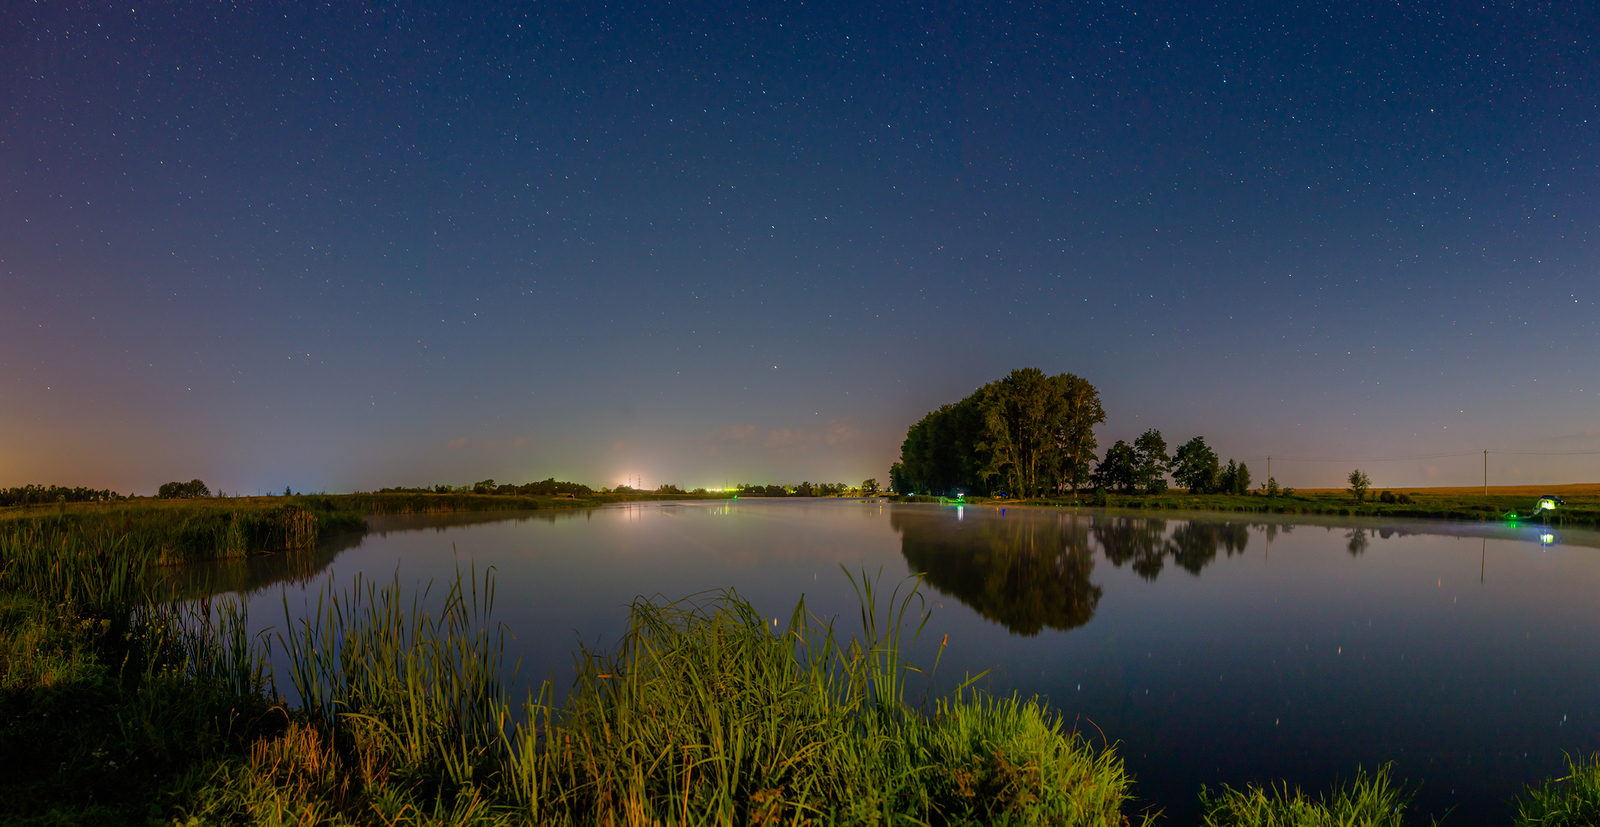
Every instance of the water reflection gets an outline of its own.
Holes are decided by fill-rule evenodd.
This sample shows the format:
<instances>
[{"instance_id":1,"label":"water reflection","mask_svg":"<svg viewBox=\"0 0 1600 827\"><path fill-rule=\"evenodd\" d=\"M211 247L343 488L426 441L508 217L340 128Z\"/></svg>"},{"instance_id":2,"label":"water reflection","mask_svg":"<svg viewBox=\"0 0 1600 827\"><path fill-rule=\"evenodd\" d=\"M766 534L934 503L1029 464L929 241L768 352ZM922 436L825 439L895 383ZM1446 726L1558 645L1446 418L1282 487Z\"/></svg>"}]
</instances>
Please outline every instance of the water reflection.
<instances>
[{"instance_id":1,"label":"water reflection","mask_svg":"<svg viewBox=\"0 0 1600 827\"><path fill-rule=\"evenodd\" d=\"M315 548L241 558L221 559L155 569L152 573L154 585L163 592L181 600L227 593L250 595L279 585L304 585L319 581L332 562L347 550L400 533L427 531L443 533L464 527L493 523L522 524L536 522L552 524L561 521L592 518L592 510L510 512L503 511L374 516L367 517L369 531L321 538Z\"/></svg>"},{"instance_id":2,"label":"water reflection","mask_svg":"<svg viewBox=\"0 0 1600 827\"><path fill-rule=\"evenodd\" d=\"M1092 618L1103 591L1089 580L1094 564L1090 542L1090 520L1076 515L1061 515L1056 520L1008 520L984 514L963 514L955 520L948 510L895 508L889 513L891 527L901 535L902 551L912 571L924 572L928 583L1016 634L1033 637L1046 627L1064 630L1082 626Z\"/></svg>"},{"instance_id":3,"label":"water reflection","mask_svg":"<svg viewBox=\"0 0 1600 827\"><path fill-rule=\"evenodd\" d=\"M1018 635L1034 636L1046 628L1065 630L1082 626L1092 619L1102 592L1091 580L1096 549L1116 568L1127 566L1146 581L1156 581L1169 563L1196 577L1218 558L1245 554L1254 529L1262 533L1269 555L1272 541L1293 531L1294 525L1227 520L1211 516L1182 520L1092 512L1046 515L1037 512L1009 517L994 509L961 510L953 516L947 509L901 509L891 510L890 523L901 536L901 550L912 571L925 572L928 583ZM1346 534L1348 553L1359 556L1370 546L1369 528L1355 527ZM1386 528L1372 532L1387 538L1395 532Z\"/></svg>"}]
</instances>

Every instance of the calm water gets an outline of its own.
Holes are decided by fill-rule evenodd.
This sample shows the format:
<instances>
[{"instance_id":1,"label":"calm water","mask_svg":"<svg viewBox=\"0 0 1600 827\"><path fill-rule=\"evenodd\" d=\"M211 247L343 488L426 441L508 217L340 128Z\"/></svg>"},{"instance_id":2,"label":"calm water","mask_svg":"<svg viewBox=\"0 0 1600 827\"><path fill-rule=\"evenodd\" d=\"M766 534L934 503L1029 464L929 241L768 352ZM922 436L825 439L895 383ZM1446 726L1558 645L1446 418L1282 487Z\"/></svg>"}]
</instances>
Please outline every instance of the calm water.
<instances>
[{"instance_id":1,"label":"calm water","mask_svg":"<svg viewBox=\"0 0 1600 827\"><path fill-rule=\"evenodd\" d=\"M628 505L575 513L374 518L372 533L352 544L196 572L249 595L253 625L282 625L284 596L296 613L327 579L346 586L355 573L411 584L452 579L457 566L494 567L498 580L497 616L512 630L523 677L568 679L577 643L603 646L618 635L635 596L677 597L732 586L769 616L787 617L802 594L813 611L838 615L838 629L858 628L858 603L841 567L896 583L924 572L931 620L912 659L931 666L933 643L950 638L935 682L942 685L988 669L988 690L1044 696L1082 731L1118 742L1143 799L1159 803L1180 824L1192 814L1198 786L1281 778L1316 790L1362 766L1394 761L1398 775L1422 784L1416 807L1460 825L1504 820L1521 784L1560 771L1562 755L1600 749L1600 534L1588 531L1404 521L1238 518L1200 513L1152 518L1141 512L906 505L839 500L740 500L732 502Z\"/></svg>"}]
</instances>

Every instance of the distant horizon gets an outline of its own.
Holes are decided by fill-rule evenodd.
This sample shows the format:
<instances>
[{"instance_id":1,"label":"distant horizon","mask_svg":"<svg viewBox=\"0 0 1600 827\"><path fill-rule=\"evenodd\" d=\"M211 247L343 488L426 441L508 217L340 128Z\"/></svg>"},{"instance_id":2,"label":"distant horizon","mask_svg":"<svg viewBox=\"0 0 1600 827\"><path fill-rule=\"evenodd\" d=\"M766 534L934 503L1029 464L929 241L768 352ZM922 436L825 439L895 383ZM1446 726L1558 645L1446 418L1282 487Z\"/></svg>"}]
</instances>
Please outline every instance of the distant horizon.
<instances>
[{"instance_id":1,"label":"distant horizon","mask_svg":"<svg viewBox=\"0 0 1600 827\"><path fill-rule=\"evenodd\" d=\"M440 481L414 484L390 482L378 485L337 488L322 486L288 486L297 494L343 494L361 492L375 492L382 488L419 488L445 484L461 487L486 479L495 479L497 483L509 483L518 485L550 479L587 485L595 490L612 489L628 483L626 479L610 483L597 484L583 480L549 474L525 480L484 477L458 483ZM742 479L726 487L721 483L712 485L690 484L668 480L652 484L646 479L645 486L636 490L653 491L665 484L672 484L686 492L702 488L709 492L735 491L738 484L752 484L796 486L804 482L833 484L842 483L855 488L871 476L857 480L825 478L781 481L773 480ZM1372 478L1371 490L1420 491L1424 493L1451 491L1483 491L1481 476L1478 483L1413 483L1385 481L1383 476L1363 467ZM1600 488L1600 479L1565 481L1530 482L1526 481L1495 482L1492 469L1488 487L1492 495L1499 489L1514 489L1502 493L1538 493L1530 489ZM187 479L201 479L221 496L240 497L263 496L282 496L282 488L246 490L216 483L201 476ZM141 489L75 483L61 486L107 489L126 496L154 496L156 488L167 482L187 480L164 480L149 487L149 494ZM1328 493L1348 490L1344 483L1317 486L1293 484L1273 471L1280 485L1306 493ZM61 482L35 481L14 484L0 484L0 488L18 488L28 485L62 485ZM1252 476L1258 472L1262 475L1253 479L1252 490L1265 484L1265 466L1252 470ZM886 472L876 478L880 486L888 485L888 476Z\"/></svg>"}]
</instances>

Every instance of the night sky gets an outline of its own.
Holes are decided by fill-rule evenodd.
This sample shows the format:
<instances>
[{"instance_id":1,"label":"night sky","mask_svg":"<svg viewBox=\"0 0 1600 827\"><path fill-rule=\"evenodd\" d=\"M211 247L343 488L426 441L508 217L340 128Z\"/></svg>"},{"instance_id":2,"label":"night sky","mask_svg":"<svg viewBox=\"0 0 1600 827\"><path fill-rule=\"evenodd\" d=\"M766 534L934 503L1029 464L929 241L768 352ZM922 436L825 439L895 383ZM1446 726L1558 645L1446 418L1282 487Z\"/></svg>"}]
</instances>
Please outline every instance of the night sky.
<instances>
[{"instance_id":1,"label":"night sky","mask_svg":"<svg viewBox=\"0 0 1600 827\"><path fill-rule=\"evenodd\" d=\"M1335 485L1359 463L1379 487L1478 483L1483 451L1600 451L1600 14L1593 3L581 4L17 3L0 8L0 485L63 484L149 493L166 480L198 478L231 493L564 478L605 485L884 480L909 423L1019 366L1079 374L1099 387L1108 414L1100 445L1158 427L1173 445L1198 434L1263 477L1265 455L1285 486ZM1491 454L1491 483L1600 481L1600 454Z\"/></svg>"}]
</instances>

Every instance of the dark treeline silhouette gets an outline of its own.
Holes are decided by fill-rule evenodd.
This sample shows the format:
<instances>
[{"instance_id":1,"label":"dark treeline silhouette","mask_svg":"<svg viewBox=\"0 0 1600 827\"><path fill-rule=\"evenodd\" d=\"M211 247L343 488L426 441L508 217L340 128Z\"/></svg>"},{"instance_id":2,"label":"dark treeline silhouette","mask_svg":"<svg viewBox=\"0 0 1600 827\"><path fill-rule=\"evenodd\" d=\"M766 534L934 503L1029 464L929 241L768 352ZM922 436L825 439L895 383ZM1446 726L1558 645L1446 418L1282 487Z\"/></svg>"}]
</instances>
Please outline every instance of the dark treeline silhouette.
<instances>
[{"instance_id":1,"label":"dark treeline silhouette","mask_svg":"<svg viewBox=\"0 0 1600 827\"><path fill-rule=\"evenodd\" d=\"M1054 515L1048 520L973 519L952 525L948 514L936 510L896 508L890 512L891 526L902 535L902 551L912 571L925 573L927 583L941 592L962 601L983 616L1020 635L1036 635L1045 628L1065 630L1085 625L1094 615L1102 590L1089 581L1093 568L1088 519L1074 515Z\"/></svg>"},{"instance_id":2,"label":"dark treeline silhouette","mask_svg":"<svg viewBox=\"0 0 1600 827\"><path fill-rule=\"evenodd\" d=\"M772 497L809 497L842 495L852 489L846 483L817 483L803 482L798 485L754 484L739 484L735 489L740 495Z\"/></svg>"},{"instance_id":3,"label":"dark treeline silhouette","mask_svg":"<svg viewBox=\"0 0 1600 827\"><path fill-rule=\"evenodd\" d=\"M78 487L70 488L58 486L25 485L27 486L0 489L0 507L8 506L65 502L107 502L126 499L127 497L110 490L103 490Z\"/></svg>"},{"instance_id":4,"label":"dark treeline silhouette","mask_svg":"<svg viewBox=\"0 0 1600 827\"><path fill-rule=\"evenodd\" d=\"M891 469L891 486L896 493L950 496L967 493L1020 498L1074 494L1082 487L1124 494L1159 494L1167 491L1169 472L1178 485L1195 494L1247 494L1252 480L1247 467L1230 459L1225 467L1201 436L1193 438L1168 456L1166 441L1157 429L1148 430L1130 444L1119 439L1099 459L1094 427L1107 420L1094 385L1069 373L1050 377L1036 368L1018 369L1003 379L985 385L966 398L930 413L908 429L900 459Z\"/></svg>"},{"instance_id":5,"label":"dark treeline silhouette","mask_svg":"<svg viewBox=\"0 0 1600 827\"><path fill-rule=\"evenodd\" d=\"M593 494L594 490L587 485L548 478L542 481L520 484L498 483L491 478L467 485L459 486L445 484L428 487L392 487L379 489L376 493L462 493L529 496L578 495Z\"/></svg>"}]
</instances>

